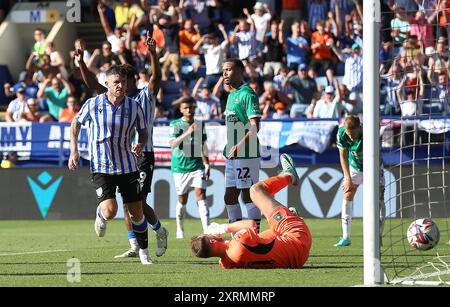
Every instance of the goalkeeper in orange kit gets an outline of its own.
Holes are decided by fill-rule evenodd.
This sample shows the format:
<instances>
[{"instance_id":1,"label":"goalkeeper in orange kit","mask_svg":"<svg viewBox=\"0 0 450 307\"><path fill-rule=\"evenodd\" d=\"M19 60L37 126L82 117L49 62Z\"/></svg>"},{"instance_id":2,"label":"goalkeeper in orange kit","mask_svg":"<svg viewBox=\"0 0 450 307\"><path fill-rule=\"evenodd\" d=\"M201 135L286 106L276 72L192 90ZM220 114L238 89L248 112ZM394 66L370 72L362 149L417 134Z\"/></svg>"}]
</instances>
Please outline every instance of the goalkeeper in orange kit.
<instances>
[{"instance_id":1,"label":"goalkeeper in orange kit","mask_svg":"<svg viewBox=\"0 0 450 307\"><path fill-rule=\"evenodd\" d=\"M199 258L220 257L220 267L225 268L301 268L308 259L312 241L310 232L305 222L295 213L275 200L272 196L290 184L297 185L299 180L292 158L284 153L280 158L284 174L269 178L253 185L250 190L251 199L267 219L270 229L258 234L256 222L252 220L243 220L228 224L222 224L212 223L208 228L207 233L192 238L190 243L193 254ZM220 236L227 233L235 233L232 239L226 241Z\"/></svg>"}]
</instances>

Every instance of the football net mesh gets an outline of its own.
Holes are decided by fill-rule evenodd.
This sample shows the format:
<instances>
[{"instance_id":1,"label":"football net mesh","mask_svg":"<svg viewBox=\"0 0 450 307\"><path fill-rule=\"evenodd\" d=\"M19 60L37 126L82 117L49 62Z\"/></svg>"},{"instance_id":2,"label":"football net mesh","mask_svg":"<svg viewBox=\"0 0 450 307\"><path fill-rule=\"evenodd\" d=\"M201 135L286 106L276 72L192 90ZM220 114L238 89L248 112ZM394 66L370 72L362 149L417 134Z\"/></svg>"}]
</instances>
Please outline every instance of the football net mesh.
<instances>
[{"instance_id":1,"label":"football net mesh","mask_svg":"<svg viewBox=\"0 0 450 307\"><path fill-rule=\"evenodd\" d=\"M449 69L447 32L449 28L450 17L447 23L442 23L442 14L448 13L438 1L434 1L441 7L438 11L423 7L425 18L435 15L435 19L431 18L432 42L426 42L419 37L414 37L412 33L423 33L419 31L411 31L400 38L395 35L395 22L381 30L381 46L390 44L393 52L393 58L386 63L387 68L381 71L381 114L386 116L381 122L383 156L386 171L394 175L387 177L385 184L385 202L386 210L389 214L386 218L382 235L381 260L388 282L395 284L434 284L445 283L450 285L450 187L450 99L448 83ZM409 225L415 220L421 218L431 218L437 225L440 231L440 240L437 246L427 251L416 250L409 245L406 234ZM406 12L412 30L412 25L420 14L416 12ZM382 12L382 17L393 16L390 12Z\"/></svg>"}]
</instances>

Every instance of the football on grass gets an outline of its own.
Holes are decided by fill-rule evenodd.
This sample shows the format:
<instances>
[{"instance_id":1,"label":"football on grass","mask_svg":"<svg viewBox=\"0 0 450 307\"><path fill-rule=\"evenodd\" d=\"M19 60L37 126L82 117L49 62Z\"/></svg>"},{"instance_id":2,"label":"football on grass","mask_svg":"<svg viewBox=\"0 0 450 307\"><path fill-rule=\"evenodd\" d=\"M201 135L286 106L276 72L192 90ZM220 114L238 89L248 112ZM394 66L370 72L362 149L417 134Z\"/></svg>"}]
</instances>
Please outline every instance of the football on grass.
<instances>
[{"instance_id":1,"label":"football on grass","mask_svg":"<svg viewBox=\"0 0 450 307\"><path fill-rule=\"evenodd\" d=\"M438 244L440 236L439 230L436 224L429 218L423 218L413 221L409 226L407 232L407 239L411 247L418 250L428 250L434 247Z\"/></svg>"}]
</instances>

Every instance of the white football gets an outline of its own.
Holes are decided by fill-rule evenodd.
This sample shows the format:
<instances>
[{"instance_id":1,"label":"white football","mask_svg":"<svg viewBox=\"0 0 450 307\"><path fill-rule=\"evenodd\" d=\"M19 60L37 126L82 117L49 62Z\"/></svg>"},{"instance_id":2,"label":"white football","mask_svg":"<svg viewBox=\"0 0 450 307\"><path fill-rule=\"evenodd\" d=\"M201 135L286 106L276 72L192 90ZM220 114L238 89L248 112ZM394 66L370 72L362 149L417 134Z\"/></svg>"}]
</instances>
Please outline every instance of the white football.
<instances>
[{"instance_id":1,"label":"white football","mask_svg":"<svg viewBox=\"0 0 450 307\"><path fill-rule=\"evenodd\" d=\"M407 239L411 247L418 250L428 250L434 247L438 244L440 237L440 233L438 228L436 224L429 218L424 218L413 221L409 226L407 232Z\"/></svg>"}]
</instances>

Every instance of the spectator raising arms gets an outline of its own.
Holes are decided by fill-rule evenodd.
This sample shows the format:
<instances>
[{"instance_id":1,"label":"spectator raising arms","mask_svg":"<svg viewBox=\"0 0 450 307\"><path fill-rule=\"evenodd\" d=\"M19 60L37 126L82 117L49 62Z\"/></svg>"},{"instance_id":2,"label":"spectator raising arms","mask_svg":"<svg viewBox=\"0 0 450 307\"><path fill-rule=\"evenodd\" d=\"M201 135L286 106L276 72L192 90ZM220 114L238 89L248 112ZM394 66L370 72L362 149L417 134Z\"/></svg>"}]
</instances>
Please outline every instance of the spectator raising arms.
<instances>
[{"instance_id":1,"label":"spectator raising arms","mask_svg":"<svg viewBox=\"0 0 450 307\"><path fill-rule=\"evenodd\" d=\"M58 121L62 109L67 107L67 100L68 96L73 94L74 90L73 85L62 77L59 73L55 78L45 80L44 85L38 90L37 97L40 99L46 97L47 104L49 109L49 114L45 116L45 120Z\"/></svg>"},{"instance_id":2,"label":"spectator raising arms","mask_svg":"<svg viewBox=\"0 0 450 307\"><path fill-rule=\"evenodd\" d=\"M194 49L194 47L201 37L199 32L195 28L193 24L192 19L185 19L183 23L183 30L179 31L180 48L180 52L181 58L186 60L194 67L194 72L196 72L201 63L200 62L200 58L198 54L198 51Z\"/></svg>"},{"instance_id":3,"label":"spectator raising arms","mask_svg":"<svg viewBox=\"0 0 450 307\"><path fill-rule=\"evenodd\" d=\"M286 48L287 50L287 64L290 70L297 70L299 65L307 62L307 54L310 49L309 44L306 38L302 37L300 33L300 22L294 22L291 27L291 32L292 32L291 36L287 38L287 44Z\"/></svg>"},{"instance_id":4,"label":"spectator raising arms","mask_svg":"<svg viewBox=\"0 0 450 307\"><path fill-rule=\"evenodd\" d=\"M192 91L192 95L196 101L197 106L195 110L196 119L201 120L205 120L217 118L221 118L221 114L219 108L219 99L211 94L211 91L207 83L202 83L205 79L202 77L198 79L198 80ZM200 93L198 92L200 88Z\"/></svg>"},{"instance_id":5,"label":"spectator raising arms","mask_svg":"<svg viewBox=\"0 0 450 307\"><path fill-rule=\"evenodd\" d=\"M244 13L247 17L247 20L241 18L235 28L231 36L230 40L232 44L237 44L238 52L238 56L241 60L245 59L254 60L257 56L256 40L255 29L255 24L253 20L249 14L248 10L244 8Z\"/></svg>"},{"instance_id":6,"label":"spectator raising arms","mask_svg":"<svg viewBox=\"0 0 450 307\"><path fill-rule=\"evenodd\" d=\"M315 101L318 92L317 89L317 85L314 79L308 76L308 70L306 64L300 64L297 75L296 75L295 71L291 71L288 75L284 82L284 86L288 84L292 87L294 94L294 103L291 108L290 116L293 118L306 116L306 111L309 105Z\"/></svg>"},{"instance_id":7,"label":"spectator raising arms","mask_svg":"<svg viewBox=\"0 0 450 307\"><path fill-rule=\"evenodd\" d=\"M267 48L267 57L266 61L264 65L264 75L267 78L272 79L275 74L276 76L281 68L283 56L284 37L283 30L284 20L279 23L274 19L270 24L270 32L264 36L264 43Z\"/></svg>"},{"instance_id":8,"label":"spectator raising arms","mask_svg":"<svg viewBox=\"0 0 450 307\"><path fill-rule=\"evenodd\" d=\"M206 67L206 79L205 81L208 87L214 86L219 80L221 76L221 68L223 63L225 59L227 47L229 43L228 36L223 25L219 23L218 27L225 41L219 44L219 40L217 36L214 32L208 35L203 35L194 47L194 50L199 50L200 54L204 54Z\"/></svg>"},{"instance_id":9,"label":"spectator raising arms","mask_svg":"<svg viewBox=\"0 0 450 307\"><path fill-rule=\"evenodd\" d=\"M329 83L332 82L334 76L332 58L332 53L331 46L333 42L333 36L329 33L325 32L324 23L322 20L319 20L316 25L317 31L312 34L311 41L312 59L310 64L313 69L317 72L321 71L326 73L327 78Z\"/></svg>"}]
</instances>

